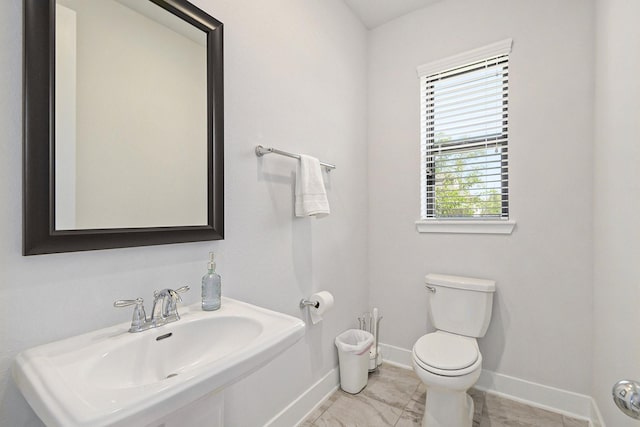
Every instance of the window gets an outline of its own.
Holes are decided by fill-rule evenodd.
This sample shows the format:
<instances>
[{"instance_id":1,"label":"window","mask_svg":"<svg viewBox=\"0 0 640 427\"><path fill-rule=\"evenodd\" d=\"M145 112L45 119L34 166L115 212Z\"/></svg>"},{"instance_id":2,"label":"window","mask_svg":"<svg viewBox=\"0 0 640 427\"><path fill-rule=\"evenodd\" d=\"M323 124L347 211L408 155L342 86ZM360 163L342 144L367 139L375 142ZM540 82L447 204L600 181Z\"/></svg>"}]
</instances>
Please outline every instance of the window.
<instances>
[{"instance_id":1,"label":"window","mask_svg":"<svg viewBox=\"0 0 640 427\"><path fill-rule=\"evenodd\" d=\"M508 165L508 57L511 46L511 39L464 54L419 67L421 99L421 113L422 197L421 216L424 221L435 220L503 220L509 218Z\"/></svg>"}]
</instances>

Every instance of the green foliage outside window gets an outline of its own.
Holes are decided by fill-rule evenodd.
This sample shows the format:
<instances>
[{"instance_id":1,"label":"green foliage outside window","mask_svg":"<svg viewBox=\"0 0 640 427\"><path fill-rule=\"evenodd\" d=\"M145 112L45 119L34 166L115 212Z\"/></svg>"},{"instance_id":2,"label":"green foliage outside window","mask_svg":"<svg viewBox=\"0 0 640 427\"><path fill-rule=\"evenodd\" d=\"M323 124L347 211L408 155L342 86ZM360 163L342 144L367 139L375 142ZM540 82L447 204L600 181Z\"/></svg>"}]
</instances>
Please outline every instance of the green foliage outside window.
<instances>
[{"instance_id":1,"label":"green foliage outside window","mask_svg":"<svg viewBox=\"0 0 640 427\"><path fill-rule=\"evenodd\" d=\"M458 152L437 155L435 165L435 216L447 218L458 217L501 216L502 202L499 188L490 188L485 183L485 177L487 173L487 164L483 162L473 163L487 149Z\"/></svg>"}]
</instances>

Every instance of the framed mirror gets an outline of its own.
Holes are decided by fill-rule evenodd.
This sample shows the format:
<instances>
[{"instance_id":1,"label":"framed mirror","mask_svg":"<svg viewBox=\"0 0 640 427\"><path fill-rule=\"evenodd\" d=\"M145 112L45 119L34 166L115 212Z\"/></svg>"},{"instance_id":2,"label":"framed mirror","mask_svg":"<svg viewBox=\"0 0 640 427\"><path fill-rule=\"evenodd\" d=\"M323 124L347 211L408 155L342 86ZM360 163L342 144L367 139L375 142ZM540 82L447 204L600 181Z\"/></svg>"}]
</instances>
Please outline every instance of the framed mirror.
<instances>
[{"instance_id":1,"label":"framed mirror","mask_svg":"<svg viewBox=\"0 0 640 427\"><path fill-rule=\"evenodd\" d=\"M224 222L223 191L223 52L222 23L184 0L24 0L24 99L23 254L29 255L223 239Z\"/></svg>"}]
</instances>

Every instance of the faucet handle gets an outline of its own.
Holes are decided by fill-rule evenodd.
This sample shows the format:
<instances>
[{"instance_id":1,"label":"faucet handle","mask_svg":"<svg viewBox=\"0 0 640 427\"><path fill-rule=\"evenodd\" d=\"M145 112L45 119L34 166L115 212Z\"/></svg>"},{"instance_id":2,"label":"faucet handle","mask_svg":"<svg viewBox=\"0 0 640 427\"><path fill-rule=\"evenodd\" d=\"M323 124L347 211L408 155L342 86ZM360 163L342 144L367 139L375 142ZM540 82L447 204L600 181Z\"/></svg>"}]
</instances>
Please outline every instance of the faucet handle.
<instances>
[{"instance_id":1,"label":"faucet handle","mask_svg":"<svg viewBox=\"0 0 640 427\"><path fill-rule=\"evenodd\" d=\"M186 292L190 290L190 286L186 285L177 289L173 289L167 288L160 291L156 290L154 292L154 298L157 299L163 297L170 296L174 300L182 302L182 298L177 294Z\"/></svg>"},{"instance_id":2,"label":"faucet handle","mask_svg":"<svg viewBox=\"0 0 640 427\"><path fill-rule=\"evenodd\" d=\"M139 305L143 304L144 300L141 298L136 298L138 299L130 300L118 300L113 303L113 306L118 308L125 307L133 305Z\"/></svg>"},{"instance_id":3,"label":"faucet handle","mask_svg":"<svg viewBox=\"0 0 640 427\"><path fill-rule=\"evenodd\" d=\"M137 332L142 330L145 328L147 320L146 317L146 313L143 305L144 301L142 298L137 298L134 300L118 300L113 303L114 307L125 307L135 305L134 309L131 323L130 332Z\"/></svg>"},{"instance_id":4,"label":"faucet handle","mask_svg":"<svg viewBox=\"0 0 640 427\"><path fill-rule=\"evenodd\" d=\"M180 297L179 293L183 293L189 291L190 287L186 285L174 290L169 290L170 301L167 301L165 315L169 315L174 314L177 320L179 320L180 316L177 309L177 302L182 302L182 298Z\"/></svg>"},{"instance_id":5,"label":"faucet handle","mask_svg":"<svg viewBox=\"0 0 640 427\"><path fill-rule=\"evenodd\" d=\"M164 289L160 291L156 290L154 292L154 297L156 297L163 294L174 292L182 293L186 292L190 290L190 285L186 285L181 287L174 290L169 288Z\"/></svg>"},{"instance_id":6,"label":"faucet handle","mask_svg":"<svg viewBox=\"0 0 640 427\"><path fill-rule=\"evenodd\" d=\"M177 294L180 293L184 293L190 290L190 286L189 288L188 284L177 289L170 291L170 294L174 300L181 302L182 302L182 298Z\"/></svg>"}]
</instances>

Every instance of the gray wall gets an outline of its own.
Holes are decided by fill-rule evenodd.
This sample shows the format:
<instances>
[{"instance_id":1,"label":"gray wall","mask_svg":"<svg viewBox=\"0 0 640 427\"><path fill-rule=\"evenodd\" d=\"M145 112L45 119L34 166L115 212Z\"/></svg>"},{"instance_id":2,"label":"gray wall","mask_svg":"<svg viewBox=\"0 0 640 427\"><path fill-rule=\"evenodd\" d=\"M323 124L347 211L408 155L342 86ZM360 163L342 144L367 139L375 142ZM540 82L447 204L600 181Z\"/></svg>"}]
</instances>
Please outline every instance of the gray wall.
<instances>
[{"instance_id":1,"label":"gray wall","mask_svg":"<svg viewBox=\"0 0 640 427\"><path fill-rule=\"evenodd\" d=\"M356 313L364 311L367 303L366 224L367 193L366 124L366 31L341 1L302 2L295 0L273 2L202 0L193 3L225 23L225 87L226 237L224 241L26 257L21 256L22 66L22 0L0 1L0 192L0 394L0 425L13 427L41 425L10 378L9 370L16 353L26 348L128 320L131 312L112 308L113 300L141 296L149 300L154 289L191 283L194 289L185 298L188 304L199 300L198 282L205 271L209 250L218 253L218 269L223 278L223 294L299 317L298 300L319 289L328 289L335 294L336 306L321 325L309 328L305 337L278 359L229 390L226 419L228 425L262 425L337 365L333 338L355 322ZM293 218L293 160L275 156L257 159L252 150L257 143L311 154L339 165L328 181L332 215L321 220ZM264 393L265 384L269 384L271 392Z\"/></svg>"},{"instance_id":2,"label":"gray wall","mask_svg":"<svg viewBox=\"0 0 640 427\"><path fill-rule=\"evenodd\" d=\"M594 196L594 358L592 395L609 426L637 426L639 422L625 416L614 405L610 393L613 384L622 378L640 380L640 340L636 337L637 326L640 322L640 287L638 281L640 274L640 226L637 221L640 203L640 85L637 80L640 67L640 29L636 22L640 12L640 2L626 0L597 0L596 123L594 154L595 159L593 180Z\"/></svg>"},{"instance_id":3,"label":"gray wall","mask_svg":"<svg viewBox=\"0 0 640 427\"><path fill-rule=\"evenodd\" d=\"M592 282L591 277L591 201L593 73L593 2L581 0L556 1L489 0L480 2L450 0L437 3L374 29L370 34L369 85L369 211L371 304L380 306L384 315L384 342L409 350L417 338L428 331L427 298L423 285L425 274L432 272L493 279L498 282L493 317L487 336L480 340L484 369L562 389L589 394L591 381ZM518 223L512 235L483 235L417 234L414 223L420 216L420 166L419 89L416 66L505 39L514 39L510 62L510 160L510 216Z\"/></svg>"}]
</instances>

